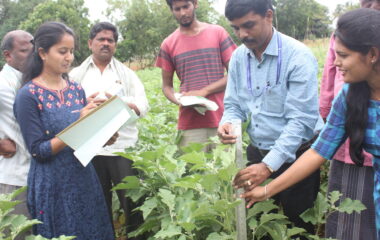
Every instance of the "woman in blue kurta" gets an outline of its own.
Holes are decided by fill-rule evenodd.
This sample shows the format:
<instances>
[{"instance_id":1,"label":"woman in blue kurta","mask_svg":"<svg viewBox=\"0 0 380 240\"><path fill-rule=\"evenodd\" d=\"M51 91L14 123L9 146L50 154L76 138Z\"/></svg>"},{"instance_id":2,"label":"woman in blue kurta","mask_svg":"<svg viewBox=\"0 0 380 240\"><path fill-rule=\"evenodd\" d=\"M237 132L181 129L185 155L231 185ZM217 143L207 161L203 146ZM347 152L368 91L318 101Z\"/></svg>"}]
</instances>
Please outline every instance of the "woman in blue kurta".
<instances>
[{"instance_id":1,"label":"woman in blue kurta","mask_svg":"<svg viewBox=\"0 0 380 240\"><path fill-rule=\"evenodd\" d=\"M333 102L333 106L327 120L326 124L312 148L299 158L287 171L264 187L258 187L252 190L247 189L241 197L246 198L249 207L255 202L264 200L294 184L310 174L320 167L326 159L332 159L339 146L348 138L350 138L350 157L357 165L362 166L364 158L362 154L363 149L373 155L373 166L375 171L374 184L374 200L376 212L376 218L377 238L380 239L380 12L372 9L359 9L344 14L339 18L335 35L335 45L336 59L334 63L342 73L343 80L347 83ZM234 180L235 187L246 187L243 177L240 176Z\"/></svg>"},{"instance_id":2,"label":"woman in blue kurta","mask_svg":"<svg viewBox=\"0 0 380 240\"><path fill-rule=\"evenodd\" d=\"M14 109L16 118L19 124L28 149L32 156L30 171L28 177L28 207L32 217L41 220L42 224L34 225L34 233L49 238L57 237L61 235L76 236L78 240L113 240L114 236L102 191L95 170L91 164L84 168L73 154L73 150L67 146L55 136L62 130L79 118L85 115L97 105L93 103L87 104L83 89L77 84L67 79L67 73L74 58L74 36L72 31L63 24L54 22L50 22L40 26L34 37L34 50L29 57L27 67L24 73L23 78L25 84L20 90L16 98Z\"/></svg>"}]
</instances>

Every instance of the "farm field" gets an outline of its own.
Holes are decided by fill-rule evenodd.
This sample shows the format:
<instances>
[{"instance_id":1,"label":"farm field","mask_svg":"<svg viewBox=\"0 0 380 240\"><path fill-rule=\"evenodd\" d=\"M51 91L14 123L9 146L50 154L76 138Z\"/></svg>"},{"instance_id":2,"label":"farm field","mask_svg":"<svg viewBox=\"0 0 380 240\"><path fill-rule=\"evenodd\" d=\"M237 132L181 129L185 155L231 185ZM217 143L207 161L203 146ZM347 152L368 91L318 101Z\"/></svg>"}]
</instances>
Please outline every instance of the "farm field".
<instances>
[{"instance_id":1,"label":"farm field","mask_svg":"<svg viewBox=\"0 0 380 240\"><path fill-rule=\"evenodd\" d=\"M151 109L147 116L139 120L138 125L140 132L138 145L133 149L126 149L122 156L133 159L135 168L139 169L140 177L126 177L124 183L118 185L114 189L127 189L127 196L142 204L138 210L143 212L144 224L137 230L129 234L130 238L141 234L146 240L237 240L235 209L242 202L235 195L231 182L238 170L235 166L235 146L220 144L217 137L210 139L209 144L216 144L215 149L209 153L202 152L203 145L197 143L181 149L177 147L179 135L176 129L177 123L178 107L167 100L161 90L161 73L159 68L147 68L136 72L144 84ZM304 221L314 223L316 230L316 235L306 234L304 230L293 226L283 214L282 209L271 200L256 203L253 207L247 210L247 219L248 239L265 239L269 236L274 240L284 240L297 239L301 236L316 240L323 239L326 216L336 211L351 213L363 211L364 207L358 200L344 199L339 205L337 202L341 195L339 192L333 192L326 196L328 163L322 167L321 187L314 207L304 212L301 217ZM318 61L320 79L328 45L328 38L305 42L312 50ZM123 227L125 220L115 206L114 211L114 222L117 240L128 240ZM11 229L11 234L16 234L31 225L36 224L36 220L29 221L22 215L14 219L21 227L16 224ZM6 214L15 203L9 202L10 196L3 196L0 200L7 204L3 206L5 214L0 218L7 218ZM48 240L39 236L26 238L28 240ZM248 144L248 137L243 135L244 147ZM59 240L69 240L73 237L60 236ZM178 90L178 79L176 79L176 87Z\"/></svg>"},{"instance_id":2,"label":"farm field","mask_svg":"<svg viewBox=\"0 0 380 240\"><path fill-rule=\"evenodd\" d=\"M193 145L181 152L176 145L177 134L176 127L178 108L165 98L161 90L161 73L159 68L148 68L136 72L144 84L151 108L149 114L144 118L139 120L140 138L138 150L127 151L126 156L135 159L136 167L142 171L142 182L132 178L121 188L129 189L129 196L137 199L146 194L145 202L141 208L146 219L145 226L141 227L141 232L153 229L154 234L150 234L151 239L208 239L236 239L234 209L240 201L233 197L233 191L230 182L237 170L234 166L234 150L220 144L212 153L206 154L200 151L202 145ZM288 227L288 222L280 212L275 214L271 212L279 208L270 201L257 204L248 211L248 225L251 236L260 239L268 232L275 239L289 239L303 230L295 228ZM319 39L314 41L306 41L305 44L311 48L318 61L319 67L319 79L322 73L329 39ZM319 205L329 203L325 197L328 165L323 168L322 175L321 193L317 201ZM323 221L317 222L316 226L319 236L323 236ZM318 217L309 213L309 219L323 218L323 211ZM319 239L317 235L313 239ZM176 83L178 88L178 79Z\"/></svg>"}]
</instances>

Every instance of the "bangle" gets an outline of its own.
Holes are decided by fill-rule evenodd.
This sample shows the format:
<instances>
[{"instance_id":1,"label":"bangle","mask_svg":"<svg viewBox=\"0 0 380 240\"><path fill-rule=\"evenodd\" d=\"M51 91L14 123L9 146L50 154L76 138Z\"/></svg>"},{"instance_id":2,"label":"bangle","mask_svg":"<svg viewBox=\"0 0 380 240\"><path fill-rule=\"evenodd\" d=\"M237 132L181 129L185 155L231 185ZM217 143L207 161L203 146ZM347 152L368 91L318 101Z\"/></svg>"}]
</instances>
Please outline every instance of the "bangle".
<instances>
[{"instance_id":1,"label":"bangle","mask_svg":"<svg viewBox=\"0 0 380 240\"><path fill-rule=\"evenodd\" d=\"M267 185L265 185L264 188L264 196L265 200L268 200L267 193Z\"/></svg>"}]
</instances>

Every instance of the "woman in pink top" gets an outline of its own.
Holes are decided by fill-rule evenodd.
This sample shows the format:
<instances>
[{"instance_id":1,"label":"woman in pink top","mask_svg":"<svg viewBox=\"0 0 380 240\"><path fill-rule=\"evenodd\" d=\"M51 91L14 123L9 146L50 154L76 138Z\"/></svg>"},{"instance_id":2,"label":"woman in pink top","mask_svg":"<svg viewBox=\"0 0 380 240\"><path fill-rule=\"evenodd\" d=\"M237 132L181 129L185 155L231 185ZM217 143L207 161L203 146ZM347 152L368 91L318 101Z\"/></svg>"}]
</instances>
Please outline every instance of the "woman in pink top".
<instances>
[{"instance_id":1,"label":"woman in pink top","mask_svg":"<svg viewBox=\"0 0 380 240\"><path fill-rule=\"evenodd\" d=\"M367 209L359 213L346 214L337 212L329 216L327 220L325 233L327 237L343 240L353 240L357 239L376 240L376 234L375 214L373 198L374 173L372 167L372 155L365 153L364 167L359 167L354 164L350 157L348 140L337 152L331 162L329 175L328 192L335 191L340 191L343 195L341 199L348 198L360 200L365 205ZM333 99L341 89L344 83L341 74L334 65L335 58L334 45L334 37L332 36L330 40L330 44L325 65L321 83L320 96L320 112L322 117L326 119L330 111ZM380 0L360 0L361 7L372 8L380 10Z\"/></svg>"}]
</instances>

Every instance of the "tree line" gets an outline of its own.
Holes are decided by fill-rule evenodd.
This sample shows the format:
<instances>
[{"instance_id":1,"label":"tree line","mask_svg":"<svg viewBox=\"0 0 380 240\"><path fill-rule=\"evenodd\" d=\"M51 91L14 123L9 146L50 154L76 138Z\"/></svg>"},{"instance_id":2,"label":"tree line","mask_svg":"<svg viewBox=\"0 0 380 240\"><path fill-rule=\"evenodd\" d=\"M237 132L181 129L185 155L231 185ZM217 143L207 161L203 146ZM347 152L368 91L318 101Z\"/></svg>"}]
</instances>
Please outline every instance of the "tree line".
<instances>
[{"instance_id":1,"label":"tree line","mask_svg":"<svg viewBox=\"0 0 380 240\"><path fill-rule=\"evenodd\" d=\"M108 8L104 10L110 20L117 25L121 36L116 54L117 58L125 62L137 61L144 67L152 64L162 41L178 27L165 0L107 0ZM73 28L77 36L76 42L75 65L79 64L90 54L87 45L89 30L93 22L89 20L88 10L84 5L84 0L0 0L0 38L4 36L6 32L16 29L23 29L33 34L39 25L46 21L61 21ZM274 24L278 30L299 40L320 38L329 36L331 32L331 24L332 20L329 16L327 8L313 0L274 0L276 18ZM198 0L197 18L201 21L218 24L224 27L234 39L238 43L228 22L223 15L217 12L213 7L214 0ZM334 15L338 15L357 6L347 4L338 6Z\"/></svg>"}]
</instances>

